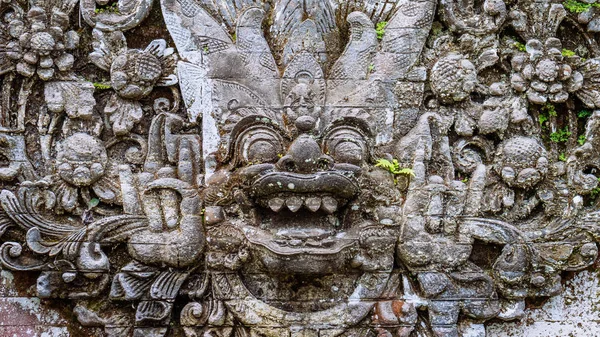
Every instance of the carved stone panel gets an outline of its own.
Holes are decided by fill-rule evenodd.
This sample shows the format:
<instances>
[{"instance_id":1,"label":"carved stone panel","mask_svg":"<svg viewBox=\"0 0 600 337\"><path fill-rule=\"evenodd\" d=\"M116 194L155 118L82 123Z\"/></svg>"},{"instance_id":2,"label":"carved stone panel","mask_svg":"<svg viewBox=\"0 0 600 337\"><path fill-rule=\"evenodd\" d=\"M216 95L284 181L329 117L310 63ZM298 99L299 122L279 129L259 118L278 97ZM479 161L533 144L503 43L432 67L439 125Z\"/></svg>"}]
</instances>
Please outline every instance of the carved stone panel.
<instances>
[{"instance_id":1,"label":"carved stone panel","mask_svg":"<svg viewBox=\"0 0 600 337\"><path fill-rule=\"evenodd\" d=\"M600 235L600 98L599 5L593 0L580 1L330 0L4 0L0 4L0 262L5 293L0 291L0 336L72 336L365 337L496 336L503 328L516 323L531 315L530 307L560 301L567 278L569 295L579 284L569 278L577 271L594 271ZM19 306L38 312L38 318L4 315ZM600 330L584 326L586 336ZM53 323L67 330L51 330Z\"/></svg>"}]
</instances>

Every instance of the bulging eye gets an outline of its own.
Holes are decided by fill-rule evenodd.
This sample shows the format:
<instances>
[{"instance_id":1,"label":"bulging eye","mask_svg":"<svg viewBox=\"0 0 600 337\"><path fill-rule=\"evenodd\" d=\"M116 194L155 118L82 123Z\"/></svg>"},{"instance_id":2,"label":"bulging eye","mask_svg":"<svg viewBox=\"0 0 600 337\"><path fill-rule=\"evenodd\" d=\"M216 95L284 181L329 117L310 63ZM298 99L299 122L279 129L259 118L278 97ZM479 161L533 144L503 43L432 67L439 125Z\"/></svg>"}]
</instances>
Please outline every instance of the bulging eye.
<instances>
[{"instance_id":1,"label":"bulging eye","mask_svg":"<svg viewBox=\"0 0 600 337\"><path fill-rule=\"evenodd\" d=\"M364 155L362 147L358 144L354 142L350 141L341 142L336 146L334 158L336 162L348 163L355 164L359 164L364 161Z\"/></svg>"},{"instance_id":2,"label":"bulging eye","mask_svg":"<svg viewBox=\"0 0 600 337\"><path fill-rule=\"evenodd\" d=\"M368 158L368 152L364 135L355 129L351 128L340 127L333 130L329 133L325 139L325 151L334 159L336 163L346 163L359 166L365 162Z\"/></svg>"},{"instance_id":3,"label":"bulging eye","mask_svg":"<svg viewBox=\"0 0 600 337\"><path fill-rule=\"evenodd\" d=\"M239 135L236 148L236 154L238 161L246 164L269 163L275 163L283 152L283 139L277 132L269 128L262 126L256 126L248 129Z\"/></svg>"}]
</instances>

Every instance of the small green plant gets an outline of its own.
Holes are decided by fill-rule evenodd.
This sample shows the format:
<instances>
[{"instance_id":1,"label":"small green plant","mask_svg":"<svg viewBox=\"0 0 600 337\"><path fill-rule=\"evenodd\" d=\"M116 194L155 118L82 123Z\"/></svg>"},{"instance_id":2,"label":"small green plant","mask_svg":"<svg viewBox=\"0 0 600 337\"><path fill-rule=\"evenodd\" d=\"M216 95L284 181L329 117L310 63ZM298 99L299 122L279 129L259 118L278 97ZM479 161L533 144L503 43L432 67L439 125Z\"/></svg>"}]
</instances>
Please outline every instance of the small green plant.
<instances>
[{"instance_id":1,"label":"small green plant","mask_svg":"<svg viewBox=\"0 0 600 337\"><path fill-rule=\"evenodd\" d=\"M587 118L591 116L592 114L592 112L584 109L584 110L579 111L578 114L577 114L579 118Z\"/></svg>"},{"instance_id":2,"label":"small green plant","mask_svg":"<svg viewBox=\"0 0 600 337\"><path fill-rule=\"evenodd\" d=\"M550 134L550 140L553 142L557 143L566 142L569 138L571 134L570 130L569 132L567 125L563 129L559 129L556 131Z\"/></svg>"},{"instance_id":3,"label":"small green plant","mask_svg":"<svg viewBox=\"0 0 600 337\"><path fill-rule=\"evenodd\" d=\"M93 85L95 89L102 90L106 90L111 89L111 86L107 84L96 82L94 82Z\"/></svg>"},{"instance_id":4,"label":"small green plant","mask_svg":"<svg viewBox=\"0 0 600 337\"><path fill-rule=\"evenodd\" d=\"M549 103L545 105L544 105L540 111L540 113L538 117L540 126L543 128L545 128L544 124L547 120L548 122L549 116L557 117L557 113L554 105Z\"/></svg>"},{"instance_id":5,"label":"small green plant","mask_svg":"<svg viewBox=\"0 0 600 337\"><path fill-rule=\"evenodd\" d=\"M89 200L88 204L88 208L91 209L99 205L100 201L98 198L93 198Z\"/></svg>"},{"instance_id":6,"label":"small green plant","mask_svg":"<svg viewBox=\"0 0 600 337\"><path fill-rule=\"evenodd\" d=\"M543 114L540 114L539 117L539 122L540 126L544 126L542 125L548 120L548 116Z\"/></svg>"},{"instance_id":7,"label":"small green plant","mask_svg":"<svg viewBox=\"0 0 600 337\"><path fill-rule=\"evenodd\" d=\"M551 116L556 117L557 115L556 109L554 105L550 103L547 103L543 108L543 110L547 112L549 116Z\"/></svg>"},{"instance_id":8,"label":"small green plant","mask_svg":"<svg viewBox=\"0 0 600 337\"><path fill-rule=\"evenodd\" d=\"M540 113L538 117L540 126L545 129L544 123L548 120L550 116L555 117L557 116L557 112L555 107L553 104L547 103L549 104L544 105L540 111Z\"/></svg>"},{"instance_id":9,"label":"small green plant","mask_svg":"<svg viewBox=\"0 0 600 337\"><path fill-rule=\"evenodd\" d=\"M544 127L544 122L545 124L548 119L548 116L544 115L541 115L541 113L539 118L540 120L540 126Z\"/></svg>"},{"instance_id":10,"label":"small green plant","mask_svg":"<svg viewBox=\"0 0 600 337\"><path fill-rule=\"evenodd\" d=\"M237 37L236 33L233 33L232 38L233 42L236 42L237 38Z\"/></svg>"},{"instance_id":11,"label":"small green plant","mask_svg":"<svg viewBox=\"0 0 600 337\"><path fill-rule=\"evenodd\" d=\"M387 21L381 21L383 22L379 22L376 26L376 30L377 38L380 40L382 40L385 33L385 29L388 23Z\"/></svg>"},{"instance_id":12,"label":"small green plant","mask_svg":"<svg viewBox=\"0 0 600 337\"><path fill-rule=\"evenodd\" d=\"M562 49L561 53L563 57L572 57L576 55L577 54L573 51L568 49Z\"/></svg>"},{"instance_id":13,"label":"small green plant","mask_svg":"<svg viewBox=\"0 0 600 337\"><path fill-rule=\"evenodd\" d=\"M120 12L118 6L118 2L114 2L112 3L95 9L94 12L97 14L105 13L109 13L120 14Z\"/></svg>"},{"instance_id":14,"label":"small green plant","mask_svg":"<svg viewBox=\"0 0 600 337\"><path fill-rule=\"evenodd\" d=\"M563 2L563 6L569 11L573 13L582 13L587 11L592 7L600 7L600 4L596 3L590 4L591 3L586 3L575 0L567 0Z\"/></svg>"},{"instance_id":15,"label":"small green plant","mask_svg":"<svg viewBox=\"0 0 600 337\"><path fill-rule=\"evenodd\" d=\"M369 64L368 68L368 72L370 73L374 72L375 68L375 66L372 62L371 64Z\"/></svg>"},{"instance_id":16,"label":"small green plant","mask_svg":"<svg viewBox=\"0 0 600 337\"><path fill-rule=\"evenodd\" d=\"M586 137L585 135L581 135L579 136L577 141L579 145L584 145L586 141Z\"/></svg>"},{"instance_id":17,"label":"small green plant","mask_svg":"<svg viewBox=\"0 0 600 337\"><path fill-rule=\"evenodd\" d=\"M592 190L590 194L590 195L592 199L596 199L600 194L600 186L593 189ZM599 182L600 182L600 178L597 178Z\"/></svg>"},{"instance_id":18,"label":"small green plant","mask_svg":"<svg viewBox=\"0 0 600 337\"><path fill-rule=\"evenodd\" d=\"M567 158L565 153L563 152L562 151L559 155L558 159L561 161L566 162Z\"/></svg>"},{"instance_id":19,"label":"small green plant","mask_svg":"<svg viewBox=\"0 0 600 337\"><path fill-rule=\"evenodd\" d=\"M397 182L396 176L401 175L411 177L415 177L414 171L410 168L401 168L399 163L397 159L394 159L391 161L382 158L378 159L375 166L384 169L388 171L394 175L394 182Z\"/></svg>"},{"instance_id":20,"label":"small green plant","mask_svg":"<svg viewBox=\"0 0 600 337\"><path fill-rule=\"evenodd\" d=\"M469 178L468 176L464 176L460 173L458 173L456 179L466 184L467 182L468 184Z\"/></svg>"},{"instance_id":21,"label":"small green plant","mask_svg":"<svg viewBox=\"0 0 600 337\"><path fill-rule=\"evenodd\" d=\"M206 55L207 54L209 53L209 49L208 45L205 45L203 49L203 51Z\"/></svg>"},{"instance_id":22,"label":"small green plant","mask_svg":"<svg viewBox=\"0 0 600 337\"><path fill-rule=\"evenodd\" d=\"M516 41L513 45L520 51L522 52L526 52L526 48L525 44L524 44L520 42Z\"/></svg>"}]
</instances>

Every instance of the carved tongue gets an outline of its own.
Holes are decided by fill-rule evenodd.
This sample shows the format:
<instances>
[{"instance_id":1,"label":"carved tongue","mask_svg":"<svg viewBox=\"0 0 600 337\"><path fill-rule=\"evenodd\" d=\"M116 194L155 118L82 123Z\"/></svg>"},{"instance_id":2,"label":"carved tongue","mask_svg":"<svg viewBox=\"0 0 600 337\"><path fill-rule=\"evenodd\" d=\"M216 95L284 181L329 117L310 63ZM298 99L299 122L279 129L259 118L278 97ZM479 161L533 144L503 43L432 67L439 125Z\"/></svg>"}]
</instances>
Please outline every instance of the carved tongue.
<instances>
[{"instance_id":1,"label":"carved tongue","mask_svg":"<svg viewBox=\"0 0 600 337\"><path fill-rule=\"evenodd\" d=\"M277 212L278 212L282 209L284 204L284 200L280 198L273 198L268 201L268 205L272 211Z\"/></svg>"},{"instance_id":2,"label":"carved tongue","mask_svg":"<svg viewBox=\"0 0 600 337\"><path fill-rule=\"evenodd\" d=\"M302 199L298 197L296 197L292 196L294 197L290 197L286 200L286 204L290 211L295 212L296 212L302 207L303 203Z\"/></svg>"},{"instance_id":3,"label":"carved tongue","mask_svg":"<svg viewBox=\"0 0 600 337\"><path fill-rule=\"evenodd\" d=\"M321 207L326 213L331 214L337 211L338 205L338 201L331 197L324 197L322 200L322 207Z\"/></svg>"},{"instance_id":4,"label":"carved tongue","mask_svg":"<svg viewBox=\"0 0 600 337\"><path fill-rule=\"evenodd\" d=\"M317 212L321 206L321 198L315 197L310 197L305 200L305 205L309 210L313 212Z\"/></svg>"}]
</instances>

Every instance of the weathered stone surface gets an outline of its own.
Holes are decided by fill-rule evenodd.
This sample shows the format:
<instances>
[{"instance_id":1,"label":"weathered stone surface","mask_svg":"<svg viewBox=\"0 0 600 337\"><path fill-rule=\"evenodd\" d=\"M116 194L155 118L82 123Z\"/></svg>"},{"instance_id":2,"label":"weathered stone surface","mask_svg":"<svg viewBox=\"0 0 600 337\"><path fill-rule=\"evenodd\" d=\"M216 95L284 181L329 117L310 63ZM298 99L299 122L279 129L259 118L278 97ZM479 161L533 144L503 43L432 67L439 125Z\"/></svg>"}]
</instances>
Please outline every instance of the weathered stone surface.
<instances>
[{"instance_id":1,"label":"weathered stone surface","mask_svg":"<svg viewBox=\"0 0 600 337\"><path fill-rule=\"evenodd\" d=\"M446 337L599 335L595 313L600 209L600 59L596 33L600 28L596 1L561 1L307 0L118 0L32 0L0 2L0 267L0 336L267 336L343 336Z\"/></svg>"},{"instance_id":2,"label":"weathered stone surface","mask_svg":"<svg viewBox=\"0 0 600 337\"><path fill-rule=\"evenodd\" d=\"M566 281L564 293L545 302L543 306L526 310L525 316L521 319L514 322L497 324L499 323L490 324L487 328L488 335L501 337L510 336L594 336L600 334L600 326L598 322L598 275L594 272L585 271Z\"/></svg>"}]
</instances>

